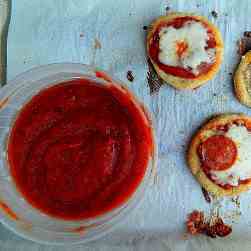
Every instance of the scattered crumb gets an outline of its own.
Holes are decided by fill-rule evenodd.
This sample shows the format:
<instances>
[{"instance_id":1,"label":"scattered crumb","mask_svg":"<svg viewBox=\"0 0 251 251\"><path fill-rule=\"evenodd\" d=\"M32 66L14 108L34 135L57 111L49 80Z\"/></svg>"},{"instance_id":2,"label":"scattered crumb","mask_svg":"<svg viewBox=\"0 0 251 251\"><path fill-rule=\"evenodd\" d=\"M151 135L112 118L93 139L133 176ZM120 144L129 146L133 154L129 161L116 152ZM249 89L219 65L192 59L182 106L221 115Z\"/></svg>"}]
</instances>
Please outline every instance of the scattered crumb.
<instances>
[{"instance_id":1,"label":"scattered crumb","mask_svg":"<svg viewBox=\"0 0 251 251\"><path fill-rule=\"evenodd\" d=\"M145 30L145 32L148 28L148 26L143 26L143 30Z\"/></svg>"},{"instance_id":2,"label":"scattered crumb","mask_svg":"<svg viewBox=\"0 0 251 251\"><path fill-rule=\"evenodd\" d=\"M127 72L127 77L128 81L133 82L134 80L133 72L130 70Z\"/></svg>"},{"instance_id":3,"label":"scattered crumb","mask_svg":"<svg viewBox=\"0 0 251 251\"><path fill-rule=\"evenodd\" d=\"M240 208L240 197L238 196L234 197L230 200L238 207L236 208Z\"/></svg>"},{"instance_id":4,"label":"scattered crumb","mask_svg":"<svg viewBox=\"0 0 251 251\"><path fill-rule=\"evenodd\" d=\"M132 16L132 13L129 13L129 16Z\"/></svg>"},{"instance_id":5,"label":"scattered crumb","mask_svg":"<svg viewBox=\"0 0 251 251\"><path fill-rule=\"evenodd\" d=\"M238 54L242 56L243 55L250 50L251 50L251 32L249 31L245 31L242 38L240 38L237 42L237 50Z\"/></svg>"},{"instance_id":6,"label":"scattered crumb","mask_svg":"<svg viewBox=\"0 0 251 251\"><path fill-rule=\"evenodd\" d=\"M186 223L188 233L192 234L193 235L201 234L206 235L212 238L221 237L225 237L229 235L232 231L232 227L228 225L226 225L220 217L216 217L208 219L206 219L203 212L196 210L193 211L193 212L189 214Z\"/></svg>"},{"instance_id":7,"label":"scattered crumb","mask_svg":"<svg viewBox=\"0 0 251 251\"><path fill-rule=\"evenodd\" d=\"M230 71L229 76L232 76L234 74L231 72Z\"/></svg>"},{"instance_id":8,"label":"scattered crumb","mask_svg":"<svg viewBox=\"0 0 251 251\"><path fill-rule=\"evenodd\" d=\"M204 197L206 201L206 202L211 203L211 198L209 192L202 187L201 190L202 188L202 192Z\"/></svg>"},{"instance_id":9,"label":"scattered crumb","mask_svg":"<svg viewBox=\"0 0 251 251\"><path fill-rule=\"evenodd\" d=\"M84 37L84 33L82 32L79 34L80 38L83 38Z\"/></svg>"},{"instance_id":10,"label":"scattered crumb","mask_svg":"<svg viewBox=\"0 0 251 251\"><path fill-rule=\"evenodd\" d=\"M218 18L218 13L214 10L212 11L211 12L211 13L214 18Z\"/></svg>"},{"instance_id":11,"label":"scattered crumb","mask_svg":"<svg viewBox=\"0 0 251 251\"><path fill-rule=\"evenodd\" d=\"M228 17L228 14L227 13L223 14L226 16L224 17Z\"/></svg>"},{"instance_id":12,"label":"scattered crumb","mask_svg":"<svg viewBox=\"0 0 251 251\"><path fill-rule=\"evenodd\" d=\"M148 68L147 77L148 85L150 89L150 95L152 95L159 92L160 88L163 84L163 82L159 77L156 72L152 64L150 59L148 57Z\"/></svg>"},{"instance_id":13,"label":"scattered crumb","mask_svg":"<svg viewBox=\"0 0 251 251\"><path fill-rule=\"evenodd\" d=\"M196 7L199 8L200 6L200 4L196 4Z\"/></svg>"},{"instance_id":14,"label":"scattered crumb","mask_svg":"<svg viewBox=\"0 0 251 251\"><path fill-rule=\"evenodd\" d=\"M101 44L99 40L95 38L95 42L94 47L96 49L101 49L102 48Z\"/></svg>"},{"instance_id":15,"label":"scattered crumb","mask_svg":"<svg viewBox=\"0 0 251 251\"><path fill-rule=\"evenodd\" d=\"M216 97L217 95L218 94L214 93L213 96Z\"/></svg>"},{"instance_id":16,"label":"scattered crumb","mask_svg":"<svg viewBox=\"0 0 251 251\"><path fill-rule=\"evenodd\" d=\"M245 36L243 37L247 37L250 38L251 36L251 31L245 31L243 35Z\"/></svg>"},{"instance_id":17,"label":"scattered crumb","mask_svg":"<svg viewBox=\"0 0 251 251\"><path fill-rule=\"evenodd\" d=\"M168 5L165 9L167 13L170 9L170 8Z\"/></svg>"}]
</instances>

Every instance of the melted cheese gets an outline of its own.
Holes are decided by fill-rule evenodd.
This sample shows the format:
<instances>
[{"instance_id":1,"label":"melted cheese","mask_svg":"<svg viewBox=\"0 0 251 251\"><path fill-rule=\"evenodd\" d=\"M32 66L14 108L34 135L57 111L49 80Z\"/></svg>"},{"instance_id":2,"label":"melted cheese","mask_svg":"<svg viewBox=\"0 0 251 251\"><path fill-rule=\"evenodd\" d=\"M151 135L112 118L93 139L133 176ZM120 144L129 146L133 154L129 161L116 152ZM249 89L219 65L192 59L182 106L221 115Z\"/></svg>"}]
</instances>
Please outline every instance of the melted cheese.
<instances>
[{"instance_id":1,"label":"melted cheese","mask_svg":"<svg viewBox=\"0 0 251 251\"><path fill-rule=\"evenodd\" d=\"M251 133L244 126L240 126L232 125L228 131L225 135L230 138L234 141L237 147L237 159L233 165L229 169L221 171L211 171L212 178L219 184L223 185L228 184L234 186L238 186L240 180L250 179L251 177Z\"/></svg>"},{"instance_id":2,"label":"melted cheese","mask_svg":"<svg viewBox=\"0 0 251 251\"><path fill-rule=\"evenodd\" d=\"M178 66L186 69L190 69L195 75L199 73L197 67L202 63L213 63L215 59L215 49L210 49L206 50L207 45L208 37L207 29L199 22L193 21L188 21L182 27L177 29L171 26L169 27L163 27L160 31L160 36L159 45L160 51L158 56L161 63L168 65L177 67ZM184 41L187 45L187 50L180 56L177 52L177 43L180 43Z\"/></svg>"}]
</instances>

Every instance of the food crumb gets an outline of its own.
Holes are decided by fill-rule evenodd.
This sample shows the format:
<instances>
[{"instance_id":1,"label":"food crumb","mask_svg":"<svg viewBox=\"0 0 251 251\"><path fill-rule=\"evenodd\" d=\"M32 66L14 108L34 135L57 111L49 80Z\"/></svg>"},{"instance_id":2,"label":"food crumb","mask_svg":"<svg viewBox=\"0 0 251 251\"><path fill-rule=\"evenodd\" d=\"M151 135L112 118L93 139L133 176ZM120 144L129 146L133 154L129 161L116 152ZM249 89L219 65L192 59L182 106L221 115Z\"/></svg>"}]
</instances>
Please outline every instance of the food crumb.
<instances>
[{"instance_id":1,"label":"food crumb","mask_svg":"<svg viewBox=\"0 0 251 251\"><path fill-rule=\"evenodd\" d=\"M186 223L187 228L187 232L193 235L201 234L206 235L212 238L221 237L225 237L229 235L232 231L232 227L228 225L227 225L223 222L222 218L218 217L214 218L215 219L206 220L203 212L202 211L194 210L193 212L189 214Z\"/></svg>"},{"instance_id":2,"label":"food crumb","mask_svg":"<svg viewBox=\"0 0 251 251\"><path fill-rule=\"evenodd\" d=\"M213 96L216 97L218 95L215 93L213 93Z\"/></svg>"},{"instance_id":3,"label":"food crumb","mask_svg":"<svg viewBox=\"0 0 251 251\"><path fill-rule=\"evenodd\" d=\"M229 76L232 76L234 74L231 72L229 72Z\"/></svg>"},{"instance_id":4,"label":"food crumb","mask_svg":"<svg viewBox=\"0 0 251 251\"><path fill-rule=\"evenodd\" d=\"M206 202L211 203L211 198L209 193L206 189L202 187L202 192L204 197L206 201Z\"/></svg>"},{"instance_id":5,"label":"food crumb","mask_svg":"<svg viewBox=\"0 0 251 251\"><path fill-rule=\"evenodd\" d=\"M127 72L127 77L128 81L133 82L134 80L133 72L130 70Z\"/></svg>"},{"instance_id":6,"label":"food crumb","mask_svg":"<svg viewBox=\"0 0 251 251\"><path fill-rule=\"evenodd\" d=\"M200 4L196 4L196 7L199 8L200 6Z\"/></svg>"},{"instance_id":7,"label":"food crumb","mask_svg":"<svg viewBox=\"0 0 251 251\"><path fill-rule=\"evenodd\" d=\"M230 200L238 207L236 208L240 208L240 197L238 196L234 197Z\"/></svg>"},{"instance_id":8,"label":"food crumb","mask_svg":"<svg viewBox=\"0 0 251 251\"><path fill-rule=\"evenodd\" d=\"M165 9L167 13L170 9L170 8L168 5Z\"/></svg>"},{"instance_id":9,"label":"food crumb","mask_svg":"<svg viewBox=\"0 0 251 251\"><path fill-rule=\"evenodd\" d=\"M218 13L214 10L212 11L211 12L211 13L214 18L218 18Z\"/></svg>"},{"instance_id":10,"label":"food crumb","mask_svg":"<svg viewBox=\"0 0 251 251\"><path fill-rule=\"evenodd\" d=\"M243 55L250 50L251 50L251 33L250 31L246 31L243 33L243 37L238 40L237 43L237 50L238 54L242 56Z\"/></svg>"},{"instance_id":11,"label":"food crumb","mask_svg":"<svg viewBox=\"0 0 251 251\"><path fill-rule=\"evenodd\" d=\"M84 33L82 32L79 34L80 38L83 38L84 37Z\"/></svg>"},{"instance_id":12,"label":"food crumb","mask_svg":"<svg viewBox=\"0 0 251 251\"><path fill-rule=\"evenodd\" d=\"M245 31L244 33L244 37L246 37L250 38L251 36L251 31Z\"/></svg>"},{"instance_id":13,"label":"food crumb","mask_svg":"<svg viewBox=\"0 0 251 251\"><path fill-rule=\"evenodd\" d=\"M102 45L101 47L101 44L99 40L95 38L95 42L94 47L96 49L101 49Z\"/></svg>"},{"instance_id":14,"label":"food crumb","mask_svg":"<svg viewBox=\"0 0 251 251\"><path fill-rule=\"evenodd\" d=\"M147 31L146 30L149 28L147 26L143 26L143 30Z\"/></svg>"},{"instance_id":15,"label":"food crumb","mask_svg":"<svg viewBox=\"0 0 251 251\"><path fill-rule=\"evenodd\" d=\"M159 92L160 89L163 84L163 82L159 77L154 68L151 62L150 58L148 58L148 66L147 79L148 85L150 89L150 95L152 95Z\"/></svg>"}]
</instances>

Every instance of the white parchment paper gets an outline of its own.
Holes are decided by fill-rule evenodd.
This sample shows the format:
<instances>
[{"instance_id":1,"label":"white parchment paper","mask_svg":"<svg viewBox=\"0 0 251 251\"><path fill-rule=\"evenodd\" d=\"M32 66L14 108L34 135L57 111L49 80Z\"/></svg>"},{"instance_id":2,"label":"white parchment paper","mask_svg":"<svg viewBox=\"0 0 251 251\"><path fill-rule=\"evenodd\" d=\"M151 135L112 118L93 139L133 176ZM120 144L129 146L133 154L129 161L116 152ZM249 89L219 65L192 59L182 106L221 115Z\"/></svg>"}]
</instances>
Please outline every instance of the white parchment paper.
<instances>
[{"instance_id":1,"label":"white parchment paper","mask_svg":"<svg viewBox=\"0 0 251 251\"><path fill-rule=\"evenodd\" d=\"M206 203L202 195L200 187L194 179L187 168L184 157L187 144L191 136L204 120L217 113L228 112L244 112L251 115L251 110L238 103L233 93L232 77L228 74L233 72L238 59L236 52L236 42L244 30L251 30L251 23L250 19L251 5L249 0L178 0L174 1L156 0L61 0L13 0L12 18L9 35L8 46L8 75L9 79L26 70L39 65L58 62L78 62L96 65L126 82L135 93L142 98L156 117L159 152L158 179L156 183L148 189L143 202L115 231L103 239L89 244L71 247L46 247L26 241L16 236L1 226L0 231L0 250L119 250L236 250L240 248L244 250L251 250L251 214L250 210L251 192L240 197L242 214L238 222L233 225L233 234L229 238L222 240L213 240L205 237L191 238L184 238L184 222L188 213L195 209L201 209L209 212L211 206ZM221 70L215 79L195 91L178 91L168 86L163 86L157 95L150 96L146 78L148 68L146 63L145 46L145 32L142 26L147 25L158 16L165 13L167 5L173 10L194 12L205 16L218 26L222 33L225 44L225 56ZM132 70L135 80L131 84L126 78L127 70ZM223 212L232 207L231 202L225 201L221 210ZM218 13L218 18L214 18L210 13L215 9Z\"/></svg>"}]
</instances>

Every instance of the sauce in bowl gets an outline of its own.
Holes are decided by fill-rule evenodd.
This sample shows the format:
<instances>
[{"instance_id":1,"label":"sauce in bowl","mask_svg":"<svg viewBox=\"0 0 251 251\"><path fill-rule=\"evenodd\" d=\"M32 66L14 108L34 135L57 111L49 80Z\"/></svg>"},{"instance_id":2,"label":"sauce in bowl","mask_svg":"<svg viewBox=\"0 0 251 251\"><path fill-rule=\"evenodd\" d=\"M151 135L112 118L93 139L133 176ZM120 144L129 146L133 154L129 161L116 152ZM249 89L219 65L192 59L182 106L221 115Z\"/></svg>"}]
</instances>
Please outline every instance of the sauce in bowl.
<instances>
[{"instance_id":1,"label":"sauce in bowl","mask_svg":"<svg viewBox=\"0 0 251 251\"><path fill-rule=\"evenodd\" d=\"M68 220L75 220L98 216L118 207L128 200L136 190L144 177L149 161L153 152L153 137L150 123L141 106L136 103L130 93L121 87L111 84L104 86L86 79L77 79L54 85L42 90L28 101L19 112L10 132L7 149L7 155L11 174L18 189L27 201L36 208L51 216Z\"/></svg>"}]
</instances>

